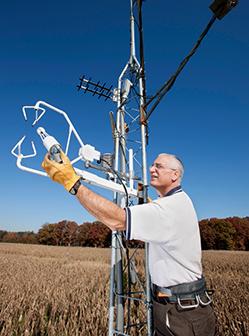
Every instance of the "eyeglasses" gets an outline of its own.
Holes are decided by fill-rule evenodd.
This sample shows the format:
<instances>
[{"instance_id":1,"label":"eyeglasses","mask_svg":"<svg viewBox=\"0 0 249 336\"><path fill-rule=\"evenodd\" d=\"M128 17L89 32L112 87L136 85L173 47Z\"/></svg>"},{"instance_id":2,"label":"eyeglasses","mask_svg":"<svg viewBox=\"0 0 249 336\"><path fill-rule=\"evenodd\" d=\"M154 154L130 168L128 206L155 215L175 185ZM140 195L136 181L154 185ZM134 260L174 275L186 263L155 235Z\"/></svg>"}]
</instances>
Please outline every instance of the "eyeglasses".
<instances>
[{"instance_id":1,"label":"eyeglasses","mask_svg":"<svg viewBox=\"0 0 249 336\"><path fill-rule=\"evenodd\" d=\"M159 170L165 169L169 169L174 171L178 170L177 169L169 167L166 165L165 165L158 163L153 163L150 167L150 168L154 167Z\"/></svg>"}]
</instances>

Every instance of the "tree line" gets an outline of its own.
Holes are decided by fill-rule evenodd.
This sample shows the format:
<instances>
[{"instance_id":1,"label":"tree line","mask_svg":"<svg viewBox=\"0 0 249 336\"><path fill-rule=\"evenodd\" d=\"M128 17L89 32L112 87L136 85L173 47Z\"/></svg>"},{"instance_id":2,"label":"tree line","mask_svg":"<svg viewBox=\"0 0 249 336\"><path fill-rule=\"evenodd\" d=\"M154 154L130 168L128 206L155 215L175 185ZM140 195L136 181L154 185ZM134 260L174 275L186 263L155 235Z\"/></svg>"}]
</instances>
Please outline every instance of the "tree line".
<instances>
[{"instance_id":1,"label":"tree line","mask_svg":"<svg viewBox=\"0 0 249 336\"><path fill-rule=\"evenodd\" d=\"M98 221L92 223L86 222L80 225L73 221L63 220L57 223L46 223L39 229L38 233L30 232L14 232L0 231L0 242L8 242L30 244L39 244L61 246L77 246L100 247L106 247L110 246L111 238L111 230L102 223Z\"/></svg>"},{"instance_id":2,"label":"tree line","mask_svg":"<svg viewBox=\"0 0 249 336\"><path fill-rule=\"evenodd\" d=\"M63 220L57 223L47 223L42 226L37 233L31 231L21 232L11 232L0 230L0 242L22 243L29 244L39 244L61 246L103 247L109 247L111 244L111 230L102 223L98 221L92 222L87 222L80 225L73 221ZM249 217L239 218L241 217L230 217L221 219L217 218L204 219L199 222L201 237L202 249L206 250L210 249L217 250L240 250L249 251ZM130 247L136 246L143 247L143 242L134 241L129 243Z\"/></svg>"},{"instance_id":3,"label":"tree line","mask_svg":"<svg viewBox=\"0 0 249 336\"><path fill-rule=\"evenodd\" d=\"M199 223L201 236L202 249L207 250L211 249L218 250L236 250L249 251L249 217L239 218L241 217L230 217L222 219L214 218L201 220Z\"/></svg>"}]
</instances>

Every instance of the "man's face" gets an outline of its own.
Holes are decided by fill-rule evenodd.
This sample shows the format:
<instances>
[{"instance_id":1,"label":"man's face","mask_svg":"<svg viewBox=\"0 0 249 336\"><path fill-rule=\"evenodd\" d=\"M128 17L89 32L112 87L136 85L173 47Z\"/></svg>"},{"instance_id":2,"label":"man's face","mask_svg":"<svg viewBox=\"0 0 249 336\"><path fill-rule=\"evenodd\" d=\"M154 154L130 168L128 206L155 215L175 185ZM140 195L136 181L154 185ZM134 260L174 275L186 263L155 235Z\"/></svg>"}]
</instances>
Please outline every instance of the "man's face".
<instances>
[{"instance_id":1,"label":"man's face","mask_svg":"<svg viewBox=\"0 0 249 336\"><path fill-rule=\"evenodd\" d=\"M154 162L150 168L150 177L151 175L150 183L159 193L163 195L168 189L170 187L176 182L179 177L179 171L175 169L167 156L159 155Z\"/></svg>"}]
</instances>

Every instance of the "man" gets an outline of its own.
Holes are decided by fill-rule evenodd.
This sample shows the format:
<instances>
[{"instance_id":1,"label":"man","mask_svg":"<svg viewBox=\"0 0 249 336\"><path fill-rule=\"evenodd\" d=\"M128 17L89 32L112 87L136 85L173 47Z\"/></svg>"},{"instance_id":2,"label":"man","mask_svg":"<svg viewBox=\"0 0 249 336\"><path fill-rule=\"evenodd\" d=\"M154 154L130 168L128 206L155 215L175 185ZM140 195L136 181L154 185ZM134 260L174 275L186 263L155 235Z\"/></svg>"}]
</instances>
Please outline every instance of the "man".
<instances>
[{"instance_id":1,"label":"man","mask_svg":"<svg viewBox=\"0 0 249 336\"><path fill-rule=\"evenodd\" d=\"M165 154L160 154L150 168L151 184L158 192L159 198L151 203L130 207L123 209L112 202L96 194L80 183L80 178L75 172L67 156L62 152L62 164L49 160L49 155L46 155L42 165L51 179L63 185L67 190L76 195L81 204L94 216L112 230L126 230L127 239L138 239L149 243L149 267L152 283L154 326L154 336L213 336L215 332L215 319L213 311L210 305L211 300L206 290L205 281L202 275L200 234L197 217L192 202L188 196L182 189L180 185L184 170L182 162L175 155Z\"/></svg>"}]
</instances>

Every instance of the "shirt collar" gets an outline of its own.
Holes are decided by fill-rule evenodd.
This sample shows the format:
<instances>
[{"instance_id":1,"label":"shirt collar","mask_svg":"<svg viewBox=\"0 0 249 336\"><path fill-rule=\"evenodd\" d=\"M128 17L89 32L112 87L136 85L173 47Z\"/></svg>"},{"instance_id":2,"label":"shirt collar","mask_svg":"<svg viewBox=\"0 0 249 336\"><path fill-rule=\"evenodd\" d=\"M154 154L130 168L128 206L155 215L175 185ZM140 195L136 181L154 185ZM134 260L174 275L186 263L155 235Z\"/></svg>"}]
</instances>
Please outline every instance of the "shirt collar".
<instances>
[{"instance_id":1,"label":"shirt collar","mask_svg":"<svg viewBox=\"0 0 249 336\"><path fill-rule=\"evenodd\" d=\"M176 193L181 192L182 192L182 188L180 185L172 189L167 193L163 196L165 197L170 196Z\"/></svg>"}]
</instances>

